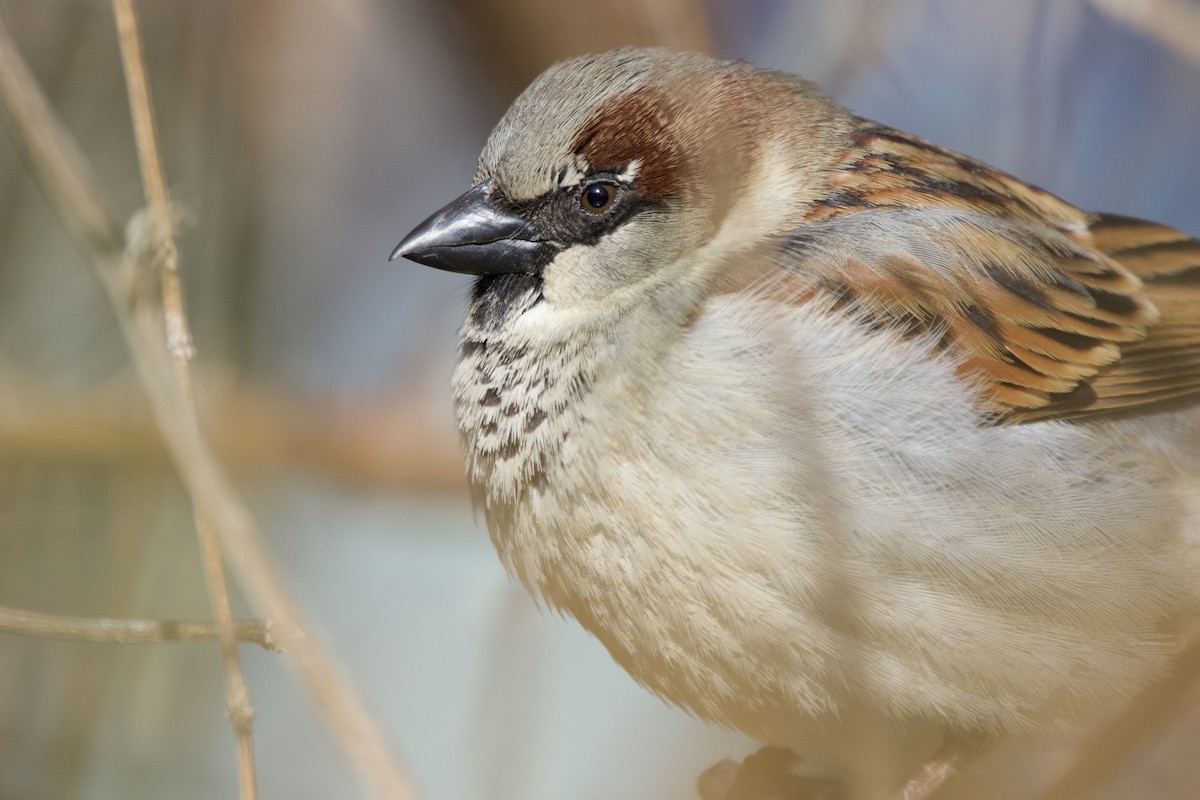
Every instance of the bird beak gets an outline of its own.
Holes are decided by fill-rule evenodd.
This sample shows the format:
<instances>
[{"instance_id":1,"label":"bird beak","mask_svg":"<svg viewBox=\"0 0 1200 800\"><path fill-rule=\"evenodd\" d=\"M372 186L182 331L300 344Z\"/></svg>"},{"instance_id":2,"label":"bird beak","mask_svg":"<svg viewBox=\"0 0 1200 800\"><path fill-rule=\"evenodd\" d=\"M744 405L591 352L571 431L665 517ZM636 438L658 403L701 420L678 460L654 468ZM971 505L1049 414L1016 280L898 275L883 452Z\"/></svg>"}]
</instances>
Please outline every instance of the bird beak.
<instances>
[{"instance_id":1,"label":"bird beak","mask_svg":"<svg viewBox=\"0 0 1200 800\"><path fill-rule=\"evenodd\" d=\"M392 252L389 260L403 257L424 265L454 272L483 276L507 273L535 273L551 259L559 247L541 239L536 229L528 220L498 208L487 197L491 180L479 184L429 217L405 237Z\"/></svg>"}]
</instances>

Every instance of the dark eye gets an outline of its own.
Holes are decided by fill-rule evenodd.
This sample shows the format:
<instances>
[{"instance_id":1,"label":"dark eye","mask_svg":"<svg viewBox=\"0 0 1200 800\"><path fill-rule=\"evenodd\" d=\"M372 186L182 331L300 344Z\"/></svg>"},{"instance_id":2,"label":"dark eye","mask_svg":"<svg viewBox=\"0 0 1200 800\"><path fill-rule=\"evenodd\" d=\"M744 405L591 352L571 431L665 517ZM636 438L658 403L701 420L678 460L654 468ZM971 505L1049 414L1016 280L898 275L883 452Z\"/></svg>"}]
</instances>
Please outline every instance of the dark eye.
<instances>
[{"instance_id":1,"label":"dark eye","mask_svg":"<svg viewBox=\"0 0 1200 800\"><path fill-rule=\"evenodd\" d=\"M612 205L616 197L617 192L616 187L608 183L598 182L586 186L581 195L581 205L584 210L593 214L599 214L608 210Z\"/></svg>"}]
</instances>

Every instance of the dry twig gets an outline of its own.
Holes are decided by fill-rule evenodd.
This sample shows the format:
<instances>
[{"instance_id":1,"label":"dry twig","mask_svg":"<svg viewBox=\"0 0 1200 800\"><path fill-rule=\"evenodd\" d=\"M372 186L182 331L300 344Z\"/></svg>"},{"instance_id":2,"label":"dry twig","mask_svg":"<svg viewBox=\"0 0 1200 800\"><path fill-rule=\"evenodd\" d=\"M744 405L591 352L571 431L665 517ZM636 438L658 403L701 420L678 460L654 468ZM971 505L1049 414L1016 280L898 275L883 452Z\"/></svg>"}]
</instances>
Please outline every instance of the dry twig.
<instances>
[{"instance_id":1,"label":"dry twig","mask_svg":"<svg viewBox=\"0 0 1200 800\"><path fill-rule=\"evenodd\" d=\"M128 244L124 248L76 145L49 106L0 20L0 96L8 110L15 140L23 150L33 172L89 259L112 302L156 419L195 508L206 512L201 522L212 525L253 605L280 627L282 642L314 705L366 788L381 797L407 799L417 794L398 766L398 756L340 671L312 635L298 636L292 632L309 630L305 619L267 554L249 511L220 468L200 428L163 337L166 309L146 290L146 275L154 277L163 265L162 246L169 234L143 215L135 216L128 228Z\"/></svg>"},{"instance_id":2,"label":"dry twig","mask_svg":"<svg viewBox=\"0 0 1200 800\"><path fill-rule=\"evenodd\" d=\"M159 151L136 13L132 0L113 0L113 4L142 177L156 241L152 242L161 289L167 347L178 384L182 413L194 420L196 416L189 363L193 353L178 268L178 255L172 232L173 223ZM254 712L241 666L222 554L217 534L213 529L209 510L201 504L201 498L193 497L195 525L199 539L210 599L216 620L225 677L228 717L233 727L237 746L241 796L245 800L254 800L258 797L252 733Z\"/></svg>"},{"instance_id":3,"label":"dry twig","mask_svg":"<svg viewBox=\"0 0 1200 800\"><path fill-rule=\"evenodd\" d=\"M124 644L190 642L210 642L219 640L219 630L216 624L206 621L121 619L67 616L42 613L0 606L0 631L5 633L71 641ZM268 650L282 652L282 647L270 623L262 620L239 620L232 623L232 630L238 641L256 644Z\"/></svg>"},{"instance_id":4,"label":"dry twig","mask_svg":"<svg viewBox=\"0 0 1200 800\"><path fill-rule=\"evenodd\" d=\"M357 487L428 493L465 493L464 471L452 423L435 416L423 399L410 390L372 394L354 401L326 404L311 402L251 380L239 380L236 386L210 370L196 376L196 402L206 415L205 431L221 462L239 475L270 474L298 467L318 473L335 482ZM106 462L157 468L169 455L138 385L124 376L84 393L67 394L30 371L0 365L0 445L8 455Z\"/></svg>"}]
</instances>

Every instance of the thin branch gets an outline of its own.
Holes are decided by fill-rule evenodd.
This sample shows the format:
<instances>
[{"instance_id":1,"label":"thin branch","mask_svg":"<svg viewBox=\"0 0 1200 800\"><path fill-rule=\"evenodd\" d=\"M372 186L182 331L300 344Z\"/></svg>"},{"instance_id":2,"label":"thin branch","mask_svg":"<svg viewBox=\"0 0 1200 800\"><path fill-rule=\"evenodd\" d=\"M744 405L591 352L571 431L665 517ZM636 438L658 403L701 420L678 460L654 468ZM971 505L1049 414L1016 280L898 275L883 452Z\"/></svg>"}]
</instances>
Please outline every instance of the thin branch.
<instances>
[{"instance_id":1,"label":"thin branch","mask_svg":"<svg viewBox=\"0 0 1200 800\"><path fill-rule=\"evenodd\" d=\"M42 613L0 606L0 632L42 638L84 642L126 644L193 642L210 642L218 640L218 626L208 621L124 619L66 616ZM233 628L238 641L256 644L268 650L282 652L283 646L274 633L269 622L262 620L240 620L235 622Z\"/></svg>"},{"instance_id":2,"label":"thin branch","mask_svg":"<svg viewBox=\"0 0 1200 800\"><path fill-rule=\"evenodd\" d=\"M50 110L39 87L25 68L0 19L0 96L13 118L13 132L29 154L31 169L68 227L84 248L113 305L158 424L195 506L206 508L244 591L260 614L277 622L285 649L312 702L366 790L380 797L406 800L418 795L399 767L398 755L314 635L299 636L291 632L310 630L305 618L268 556L249 511L220 468L189 409L162 338L163 318L161 303L150 303L139 279L156 264L154 243L162 241L148 230L154 226L141 216L132 219L127 234L131 240L123 256L93 237L96 228L72 216L89 208L104 209L91 183L79 169L83 163L67 154L76 150L69 134Z\"/></svg>"},{"instance_id":3,"label":"thin branch","mask_svg":"<svg viewBox=\"0 0 1200 800\"><path fill-rule=\"evenodd\" d=\"M221 462L241 476L301 467L346 485L392 491L458 493L466 492L464 471L452 424L438 417L421 397L409 390L373 394L339 404L312 403L272 387L246 379L232 385L215 372L207 371L196 376L197 404L206 411L205 431ZM169 456L138 384L123 377L84 393L65 393L29 371L0 364L0 445L10 455L96 460L155 467Z\"/></svg>"},{"instance_id":4,"label":"thin branch","mask_svg":"<svg viewBox=\"0 0 1200 800\"><path fill-rule=\"evenodd\" d=\"M180 391L181 411L194 424L196 417L189 362L193 352L178 267L178 253L172 232L171 212L158 144L137 18L133 0L112 0L144 188L157 240L154 244L158 263L164 316L166 344ZM254 711L240 662L229 594L219 539L211 524L211 515L198 497L193 497L194 515L210 597L219 632L220 649L225 677L228 717L233 728L237 747L241 796L243 800L256 800L258 793L252 734Z\"/></svg>"},{"instance_id":5,"label":"thin branch","mask_svg":"<svg viewBox=\"0 0 1200 800\"><path fill-rule=\"evenodd\" d=\"M33 171L37 171L44 191L59 208L60 215L74 237L88 253L94 253L108 259L118 258L124 246L119 226L113 222L100 201L91 169L71 136L60 126L43 94L35 89L36 81L18 52L0 18L0 94L9 112L6 118L11 125L12 139Z\"/></svg>"},{"instance_id":6,"label":"thin branch","mask_svg":"<svg viewBox=\"0 0 1200 800\"><path fill-rule=\"evenodd\" d=\"M116 19L124 72L129 96L136 143L145 193L149 207L159 225L170 226L170 205L157 141L157 137L136 12L133 0L113 0L114 15Z\"/></svg>"},{"instance_id":7,"label":"thin branch","mask_svg":"<svg viewBox=\"0 0 1200 800\"><path fill-rule=\"evenodd\" d=\"M162 236L160 257L162 261L160 280L165 315L168 350L176 361L177 377L190 397L191 381L187 363L194 353L179 274L177 249L172 234L174 222L162 166L136 13L133 0L113 0L124 70L128 91L141 175L150 214L156 228Z\"/></svg>"}]
</instances>

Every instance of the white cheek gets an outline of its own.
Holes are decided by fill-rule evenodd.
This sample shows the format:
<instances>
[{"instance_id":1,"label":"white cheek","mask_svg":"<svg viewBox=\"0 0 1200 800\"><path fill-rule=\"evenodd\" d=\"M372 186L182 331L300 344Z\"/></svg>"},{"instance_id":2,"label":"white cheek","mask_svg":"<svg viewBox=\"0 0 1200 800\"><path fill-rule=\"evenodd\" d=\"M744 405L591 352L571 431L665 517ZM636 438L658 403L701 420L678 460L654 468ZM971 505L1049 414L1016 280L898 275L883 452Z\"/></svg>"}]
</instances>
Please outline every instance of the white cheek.
<instances>
[{"instance_id":1,"label":"white cheek","mask_svg":"<svg viewBox=\"0 0 1200 800\"><path fill-rule=\"evenodd\" d=\"M526 345L541 345L570 340L593 323L594 314L582 308L562 305L548 298L546 302L539 303L531 308L511 322L508 335L512 337L513 342Z\"/></svg>"},{"instance_id":2,"label":"white cheek","mask_svg":"<svg viewBox=\"0 0 1200 800\"><path fill-rule=\"evenodd\" d=\"M543 292L546 299L552 303L565 307L586 303L595 307L598 302L602 307L620 289L637 283L660 266L673 250L656 227L636 217L591 245L575 245L563 251L545 268Z\"/></svg>"},{"instance_id":3,"label":"white cheek","mask_svg":"<svg viewBox=\"0 0 1200 800\"><path fill-rule=\"evenodd\" d=\"M561 251L543 270L543 295L552 302L559 303L575 289L575 284L583 280L589 272L595 269L592 263L595 259L594 253L595 247L590 245L576 245Z\"/></svg>"}]
</instances>

